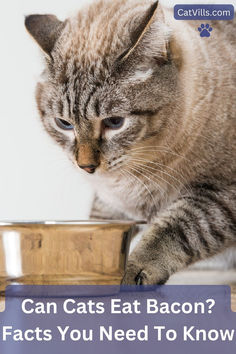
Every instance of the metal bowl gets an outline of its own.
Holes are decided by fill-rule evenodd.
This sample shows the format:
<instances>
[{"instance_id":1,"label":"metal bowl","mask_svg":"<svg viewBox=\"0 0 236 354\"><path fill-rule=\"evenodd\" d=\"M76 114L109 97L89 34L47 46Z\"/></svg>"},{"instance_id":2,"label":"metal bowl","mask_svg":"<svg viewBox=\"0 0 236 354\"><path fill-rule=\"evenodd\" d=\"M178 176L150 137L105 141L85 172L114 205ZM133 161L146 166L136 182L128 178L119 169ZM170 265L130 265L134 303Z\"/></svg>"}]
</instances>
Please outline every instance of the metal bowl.
<instances>
[{"instance_id":1,"label":"metal bowl","mask_svg":"<svg viewBox=\"0 0 236 354\"><path fill-rule=\"evenodd\" d=\"M3 292L6 286L15 284L28 285L119 285L124 274L130 243L131 237L135 228L136 222L126 221L105 221L55 222L49 221L47 222L10 222L0 223L0 291Z\"/></svg>"}]
</instances>

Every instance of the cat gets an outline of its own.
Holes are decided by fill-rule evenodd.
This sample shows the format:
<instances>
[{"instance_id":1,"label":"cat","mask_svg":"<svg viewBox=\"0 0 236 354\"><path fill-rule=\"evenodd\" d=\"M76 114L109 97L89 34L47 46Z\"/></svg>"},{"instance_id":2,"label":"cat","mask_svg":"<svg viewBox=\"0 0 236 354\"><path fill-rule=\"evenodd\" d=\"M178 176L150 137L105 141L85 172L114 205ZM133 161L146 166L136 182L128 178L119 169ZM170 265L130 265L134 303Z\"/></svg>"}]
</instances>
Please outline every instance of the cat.
<instances>
[{"instance_id":1,"label":"cat","mask_svg":"<svg viewBox=\"0 0 236 354\"><path fill-rule=\"evenodd\" d=\"M53 15L28 15L25 20L26 28L42 49L46 62L42 80L37 85L36 97L39 112L45 129L89 179L96 193L91 217L100 218L145 220L151 225L130 256L122 284L164 284L171 275L200 260L209 258L236 244L236 189L235 185L236 175L236 133L236 26L234 21L208 21L213 29L209 38L201 38L198 31L199 21L175 21L171 10L164 9L157 1L141 0L98 0L80 10L74 17L61 22Z\"/></svg>"}]
</instances>

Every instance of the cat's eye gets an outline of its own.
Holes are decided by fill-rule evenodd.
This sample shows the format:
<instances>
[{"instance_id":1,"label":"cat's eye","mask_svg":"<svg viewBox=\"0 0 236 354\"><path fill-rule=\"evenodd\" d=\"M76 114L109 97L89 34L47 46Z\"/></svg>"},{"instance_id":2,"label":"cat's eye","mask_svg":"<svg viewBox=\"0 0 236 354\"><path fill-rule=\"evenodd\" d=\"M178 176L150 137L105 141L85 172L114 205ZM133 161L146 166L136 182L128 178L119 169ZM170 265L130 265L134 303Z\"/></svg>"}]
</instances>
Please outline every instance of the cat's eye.
<instances>
[{"instance_id":1,"label":"cat's eye","mask_svg":"<svg viewBox=\"0 0 236 354\"><path fill-rule=\"evenodd\" d=\"M74 126L72 124L65 120L59 118L55 118L55 121L58 127L64 130L73 130L74 128Z\"/></svg>"},{"instance_id":2,"label":"cat's eye","mask_svg":"<svg viewBox=\"0 0 236 354\"><path fill-rule=\"evenodd\" d=\"M105 128L114 129L118 129L122 127L124 123L125 119L121 117L110 117L112 118L107 118L103 120L103 125Z\"/></svg>"}]
</instances>

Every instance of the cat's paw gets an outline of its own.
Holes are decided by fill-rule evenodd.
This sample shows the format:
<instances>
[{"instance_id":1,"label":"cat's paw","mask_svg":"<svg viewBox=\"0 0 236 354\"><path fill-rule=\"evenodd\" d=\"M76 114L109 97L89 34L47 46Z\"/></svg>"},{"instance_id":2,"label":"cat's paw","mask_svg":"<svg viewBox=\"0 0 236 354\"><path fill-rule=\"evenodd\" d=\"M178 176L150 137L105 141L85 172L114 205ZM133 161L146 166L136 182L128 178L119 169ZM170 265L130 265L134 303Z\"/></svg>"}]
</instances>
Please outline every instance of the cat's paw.
<instances>
[{"instance_id":1,"label":"cat's paw","mask_svg":"<svg viewBox=\"0 0 236 354\"><path fill-rule=\"evenodd\" d=\"M147 261L145 262L140 262L139 257L136 257L131 259L128 263L128 265L123 279L122 282L123 285L154 285L161 284L159 285L165 284L169 277L169 275L167 271L162 270L157 266L153 265L152 263Z\"/></svg>"}]
</instances>

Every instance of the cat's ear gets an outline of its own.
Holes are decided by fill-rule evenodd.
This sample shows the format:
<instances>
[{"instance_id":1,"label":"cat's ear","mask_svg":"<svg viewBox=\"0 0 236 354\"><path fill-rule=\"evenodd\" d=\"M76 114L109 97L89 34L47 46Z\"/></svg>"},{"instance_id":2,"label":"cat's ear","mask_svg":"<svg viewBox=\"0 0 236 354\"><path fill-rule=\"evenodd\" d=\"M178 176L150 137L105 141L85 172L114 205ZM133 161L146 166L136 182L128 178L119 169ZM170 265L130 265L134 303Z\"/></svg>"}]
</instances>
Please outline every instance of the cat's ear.
<instances>
[{"instance_id":1,"label":"cat's ear","mask_svg":"<svg viewBox=\"0 0 236 354\"><path fill-rule=\"evenodd\" d=\"M154 58L160 62L168 60L168 43L170 32L169 28L166 26L162 9L159 4L159 1L155 1L146 11L138 16L138 18L134 18L130 25L132 27L129 29L130 37L130 41L131 45L129 47L119 58L120 62L124 62L128 59L134 55L135 57L138 53L143 59Z\"/></svg>"},{"instance_id":2,"label":"cat's ear","mask_svg":"<svg viewBox=\"0 0 236 354\"><path fill-rule=\"evenodd\" d=\"M54 47L56 42L60 35L65 25L65 22L60 21L56 16L52 15L40 15L34 14L36 15L30 15L25 18L25 26L28 31L46 54L50 56L51 53Z\"/></svg>"}]
</instances>

